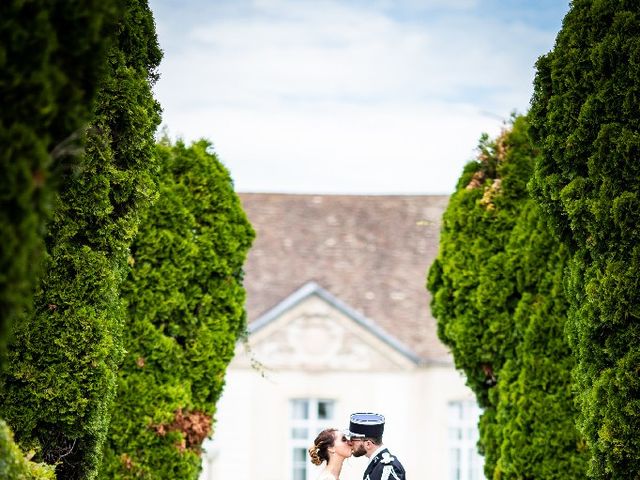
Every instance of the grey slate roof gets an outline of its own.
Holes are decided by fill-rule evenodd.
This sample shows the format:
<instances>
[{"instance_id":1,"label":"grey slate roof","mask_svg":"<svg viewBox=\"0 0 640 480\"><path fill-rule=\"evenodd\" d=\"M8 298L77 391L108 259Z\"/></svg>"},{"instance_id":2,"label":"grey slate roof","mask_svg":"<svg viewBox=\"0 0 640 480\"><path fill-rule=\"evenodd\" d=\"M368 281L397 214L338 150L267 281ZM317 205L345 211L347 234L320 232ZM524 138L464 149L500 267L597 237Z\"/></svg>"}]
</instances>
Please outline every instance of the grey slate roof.
<instances>
[{"instance_id":1,"label":"grey slate roof","mask_svg":"<svg viewBox=\"0 0 640 480\"><path fill-rule=\"evenodd\" d=\"M381 329L408 347L424 362L450 361L447 349L437 338L436 324L429 310L430 295L425 287L427 270L437 254L441 218L448 201L448 196L420 195L309 195L262 193L239 193L246 213L257 234L245 266L248 320L250 324L309 282L314 282L354 310L376 323Z\"/></svg>"}]
</instances>

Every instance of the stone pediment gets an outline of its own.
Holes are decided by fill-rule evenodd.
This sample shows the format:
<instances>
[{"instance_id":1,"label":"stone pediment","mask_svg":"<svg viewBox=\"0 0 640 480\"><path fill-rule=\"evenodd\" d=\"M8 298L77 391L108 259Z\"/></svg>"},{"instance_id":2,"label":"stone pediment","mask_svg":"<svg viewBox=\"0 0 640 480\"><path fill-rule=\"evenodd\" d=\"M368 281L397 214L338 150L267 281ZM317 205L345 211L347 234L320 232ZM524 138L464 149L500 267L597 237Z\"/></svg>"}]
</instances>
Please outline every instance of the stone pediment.
<instances>
[{"instance_id":1,"label":"stone pediment","mask_svg":"<svg viewBox=\"0 0 640 480\"><path fill-rule=\"evenodd\" d=\"M388 371L414 369L419 361L412 352L389 334L383 331L374 323L353 310L312 281L304 286L250 325L248 345L239 342L231 368L248 367L256 363L271 371L282 371L286 370L347 372L362 371Z\"/></svg>"}]
</instances>

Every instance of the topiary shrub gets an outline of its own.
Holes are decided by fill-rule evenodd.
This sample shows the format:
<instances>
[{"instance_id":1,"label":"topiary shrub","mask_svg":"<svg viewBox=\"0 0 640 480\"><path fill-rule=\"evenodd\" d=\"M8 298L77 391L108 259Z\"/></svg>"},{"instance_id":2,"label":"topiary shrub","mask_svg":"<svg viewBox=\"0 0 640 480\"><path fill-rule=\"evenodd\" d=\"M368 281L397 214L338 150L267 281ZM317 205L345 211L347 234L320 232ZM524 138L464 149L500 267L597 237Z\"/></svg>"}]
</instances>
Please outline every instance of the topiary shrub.
<instances>
[{"instance_id":1,"label":"topiary shrub","mask_svg":"<svg viewBox=\"0 0 640 480\"><path fill-rule=\"evenodd\" d=\"M589 474L592 479L638 478L640 474L640 391L640 355L637 344L640 334L640 290L636 279L640 277L640 164L638 160L640 149L640 12L637 2L625 0L575 0L565 18L553 50L538 61L531 115L535 138L544 150L534 169L533 192L552 222L555 232L570 249L572 255L567 285L571 305L568 328L569 342L577 357L575 373L580 411L579 425L592 453Z\"/></svg>"},{"instance_id":2,"label":"topiary shrub","mask_svg":"<svg viewBox=\"0 0 640 480\"><path fill-rule=\"evenodd\" d=\"M0 95L3 104L0 111L0 168L0 234L3 240L0 249L0 369L4 363L10 328L31 307L33 292L44 250L43 239L52 210L53 199L65 170L74 162L83 130L90 118L99 78L104 71L107 48L112 37L109 33L118 15L118 2L114 0L89 0L80 4L63 1L22 0L4 0L0 5Z\"/></svg>"},{"instance_id":3,"label":"topiary shrub","mask_svg":"<svg viewBox=\"0 0 640 480\"><path fill-rule=\"evenodd\" d=\"M128 249L137 229L140 211L148 206L155 193L154 133L159 121L159 108L150 91L161 54L157 44L152 16L145 1L128 1L122 21L117 26L114 44L108 52L108 68L100 83L84 155L62 178L53 219L46 240L48 254L42 279L35 297L35 314L20 324L11 345L7 372L0 379L0 413L11 426L21 447L36 450L35 460L56 465L58 479L90 479L96 477L109 421L109 411L115 392L117 370L123 354L121 336L126 313L120 294L120 287L127 274Z\"/></svg>"},{"instance_id":4,"label":"topiary shrub","mask_svg":"<svg viewBox=\"0 0 640 480\"><path fill-rule=\"evenodd\" d=\"M537 151L529 141L527 120L523 117L516 117L510 130L505 130L493 143L483 136L478 161L468 164L444 214L439 256L429 271L428 287L433 294L432 311L437 319L440 338L451 348L456 364L467 376L467 381L484 410L480 420L480 451L485 455L485 476L498 480L530 478L543 479L584 479L585 447L573 425L575 414L571 389L570 371L573 360L562 335L566 316L566 300L562 289L563 273L567 255L549 232L545 222L526 191Z\"/></svg>"},{"instance_id":5,"label":"topiary shrub","mask_svg":"<svg viewBox=\"0 0 640 480\"><path fill-rule=\"evenodd\" d=\"M480 142L478 159L467 164L443 216L439 255L429 271L428 288L433 293L432 312L438 320L438 333L443 342L452 348L456 366L465 372L468 384L476 394L481 408L491 407L489 392L496 384L496 375L512 352L519 339L511 321L512 314L518 301L512 280L501 275L507 262L505 249L522 207L522 199L527 197L526 184L532 165L533 150L527 137L525 119L519 118L514 121L513 128L505 131L492 142L485 134Z\"/></svg>"},{"instance_id":6,"label":"topiary shrub","mask_svg":"<svg viewBox=\"0 0 640 480\"><path fill-rule=\"evenodd\" d=\"M496 428L500 429L502 440L492 478L513 479L531 478L550 480L581 479L585 477L588 454L585 442L575 427L577 414L571 371L574 365L574 359L564 334L566 323L568 304L564 290L564 275L569 257L567 250L550 232L546 220L533 200L525 199L506 248L507 260L504 273L515 283L515 294L520 298L511 319L520 339L511 357L507 360L499 373L498 387L495 391L496 411Z\"/></svg>"},{"instance_id":7,"label":"topiary shrub","mask_svg":"<svg viewBox=\"0 0 640 480\"><path fill-rule=\"evenodd\" d=\"M439 255L429 270L427 286L432 293L432 311L438 322L438 334L442 341L451 348L456 366L466 374L467 383L474 392L483 412L480 423L480 451L485 457L485 472L491 476L498 460L503 434L496 421L498 398L495 390L502 367L510 359L520 338L512 319L518 300L513 280L504 274L504 268L508 260L505 249L520 212L522 199L526 197L526 182L532 166L533 150L527 137L525 119L514 119L513 128L505 131L492 142L485 134L480 141L478 160L467 164L443 216Z\"/></svg>"},{"instance_id":8,"label":"topiary shrub","mask_svg":"<svg viewBox=\"0 0 640 480\"><path fill-rule=\"evenodd\" d=\"M198 479L201 461L200 456L202 442L211 432L216 402L221 394L226 367L233 355L236 341L245 328L244 291L242 284L242 266L254 235L242 209L228 173L212 152L209 142L199 141L188 147L181 142L171 145L166 142L157 147L162 166L159 200L144 217L131 251L129 277L123 288L123 295L127 300L130 319L125 332L124 342L127 353L120 373L118 394L114 407L101 478Z\"/></svg>"}]
</instances>

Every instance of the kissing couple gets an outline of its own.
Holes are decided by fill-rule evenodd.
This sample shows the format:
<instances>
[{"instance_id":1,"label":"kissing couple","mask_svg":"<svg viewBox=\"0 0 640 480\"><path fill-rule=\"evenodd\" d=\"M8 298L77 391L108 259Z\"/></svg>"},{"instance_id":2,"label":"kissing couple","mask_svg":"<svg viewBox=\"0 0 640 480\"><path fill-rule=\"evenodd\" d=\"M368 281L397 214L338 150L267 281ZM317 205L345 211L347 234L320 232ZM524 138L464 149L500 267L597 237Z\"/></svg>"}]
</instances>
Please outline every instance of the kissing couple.
<instances>
[{"instance_id":1,"label":"kissing couple","mask_svg":"<svg viewBox=\"0 0 640 480\"><path fill-rule=\"evenodd\" d=\"M309 451L312 463L316 465L327 464L317 480L340 480L340 474L344 460L352 455L356 457L365 456L370 459L363 475L363 480L406 480L405 471L402 465L389 451L382 442L385 422L384 416L374 413L355 413L350 416L350 422L348 430L344 431L334 428L325 429L319 433Z\"/></svg>"}]
</instances>

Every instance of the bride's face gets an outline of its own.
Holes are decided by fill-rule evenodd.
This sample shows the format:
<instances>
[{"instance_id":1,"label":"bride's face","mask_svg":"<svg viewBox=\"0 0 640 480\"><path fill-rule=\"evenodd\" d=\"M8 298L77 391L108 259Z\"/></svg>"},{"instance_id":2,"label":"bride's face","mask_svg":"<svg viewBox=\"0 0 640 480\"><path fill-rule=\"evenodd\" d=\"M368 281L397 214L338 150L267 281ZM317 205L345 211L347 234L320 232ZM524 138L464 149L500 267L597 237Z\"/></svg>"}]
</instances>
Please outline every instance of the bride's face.
<instances>
[{"instance_id":1,"label":"bride's face","mask_svg":"<svg viewBox=\"0 0 640 480\"><path fill-rule=\"evenodd\" d=\"M345 436L342 432L338 431L334 431L334 447L336 454L346 458L346 457L350 457L352 453L352 449L350 444Z\"/></svg>"}]
</instances>

